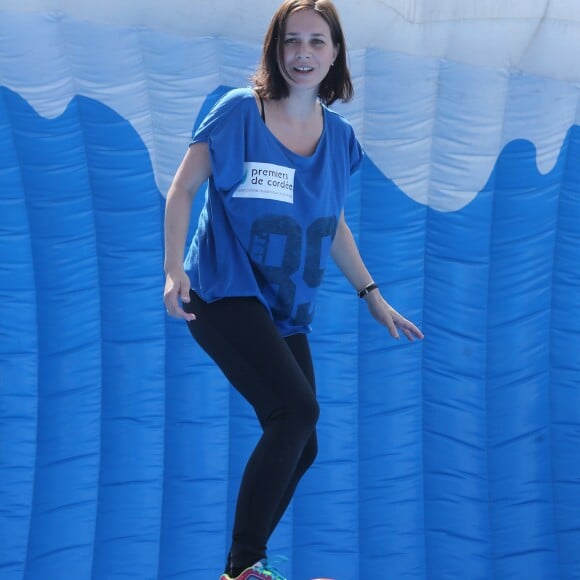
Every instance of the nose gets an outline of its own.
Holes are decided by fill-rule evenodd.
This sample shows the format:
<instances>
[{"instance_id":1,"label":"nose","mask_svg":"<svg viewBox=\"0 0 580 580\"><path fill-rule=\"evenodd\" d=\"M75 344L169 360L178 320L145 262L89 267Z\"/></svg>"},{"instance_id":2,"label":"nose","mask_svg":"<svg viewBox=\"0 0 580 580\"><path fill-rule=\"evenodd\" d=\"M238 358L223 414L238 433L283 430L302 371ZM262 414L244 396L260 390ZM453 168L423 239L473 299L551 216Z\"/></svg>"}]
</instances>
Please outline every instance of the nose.
<instances>
[{"instance_id":1,"label":"nose","mask_svg":"<svg viewBox=\"0 0 580 580\"><path fill-rule=\"evenodd\" d=\"M311 54L311 48L307 42L302 41L298 41L295 45L295 57L300 60L303 59L310 59L312 55Z\"/></svg>"}]
</instances>

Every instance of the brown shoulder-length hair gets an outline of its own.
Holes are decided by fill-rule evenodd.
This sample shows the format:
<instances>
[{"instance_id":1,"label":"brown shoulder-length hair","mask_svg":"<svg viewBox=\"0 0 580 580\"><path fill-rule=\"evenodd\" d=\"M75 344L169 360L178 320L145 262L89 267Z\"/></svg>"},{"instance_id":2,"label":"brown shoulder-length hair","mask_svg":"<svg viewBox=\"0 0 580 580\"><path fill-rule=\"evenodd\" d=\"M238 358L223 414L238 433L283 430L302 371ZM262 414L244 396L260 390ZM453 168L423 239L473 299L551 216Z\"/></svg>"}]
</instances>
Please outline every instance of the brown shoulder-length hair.
<instances>
[{"instance_id":1,"label":"brown shoulder-length hair","mask_svg":"<svg viewBox=\"0 0 580 580\"><path fill-rule=\"evenodd\" d=\"M289 88L280 68L284 67L283 60L284 41L287 20L290 15L301 10L312 10L321 16L330 27L332 43L338 48L338 55L333 65L319 87L319 92L318 96L324 104L330 105L339 99L346 103L352 99L354 92L347 63L346 52L346 43L338 13L331 0L284 0L274 15L265 36L261 60L252 79L257 94L261 97L275 100L284 98L289 95Z\"/></svg>"}]
</instances>

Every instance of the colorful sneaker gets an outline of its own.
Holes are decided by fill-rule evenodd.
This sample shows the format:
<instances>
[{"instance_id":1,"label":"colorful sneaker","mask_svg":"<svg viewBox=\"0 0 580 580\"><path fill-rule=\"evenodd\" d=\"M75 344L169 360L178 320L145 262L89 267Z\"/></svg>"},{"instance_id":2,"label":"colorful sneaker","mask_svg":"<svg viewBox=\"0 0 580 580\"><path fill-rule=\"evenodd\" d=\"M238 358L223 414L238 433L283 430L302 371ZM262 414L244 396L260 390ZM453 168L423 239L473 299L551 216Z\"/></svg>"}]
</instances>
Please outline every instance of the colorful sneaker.
<instances>
[{"instance_id":1,"label":"colorful sneaker","mask_svg":"<svg viewBox=\"0 0 580 580\"><path fill-rule=\"evenodd\" d=\"M235 578L230 577L228 574L223 574L220 578L220 580L286 580L286 578L277 570L272 566L267 564L267 560L262 560L249 568L248 568Z\"/></svg>"}]
</instances>

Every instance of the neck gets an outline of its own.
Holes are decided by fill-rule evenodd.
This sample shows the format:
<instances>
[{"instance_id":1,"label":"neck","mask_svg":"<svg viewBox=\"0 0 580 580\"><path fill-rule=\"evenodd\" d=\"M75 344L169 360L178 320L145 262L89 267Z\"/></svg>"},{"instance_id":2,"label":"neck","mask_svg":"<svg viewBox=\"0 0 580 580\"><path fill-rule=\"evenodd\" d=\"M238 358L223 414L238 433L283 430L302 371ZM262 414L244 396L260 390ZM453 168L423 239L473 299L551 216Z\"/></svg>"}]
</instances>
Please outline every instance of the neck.
<instances>
[{"instance_id":1,"label":"neck","mask_svg":"<svg viewBox=\"0 0 580 580\"><path fill-rule=\"evenodd\" d=\"M279 101L280 107L288 118L298 120L307 120L312 117L313 114L317 114L319 109L316 91L291 91L288 97Z\"/></svg>"}]
</instances>

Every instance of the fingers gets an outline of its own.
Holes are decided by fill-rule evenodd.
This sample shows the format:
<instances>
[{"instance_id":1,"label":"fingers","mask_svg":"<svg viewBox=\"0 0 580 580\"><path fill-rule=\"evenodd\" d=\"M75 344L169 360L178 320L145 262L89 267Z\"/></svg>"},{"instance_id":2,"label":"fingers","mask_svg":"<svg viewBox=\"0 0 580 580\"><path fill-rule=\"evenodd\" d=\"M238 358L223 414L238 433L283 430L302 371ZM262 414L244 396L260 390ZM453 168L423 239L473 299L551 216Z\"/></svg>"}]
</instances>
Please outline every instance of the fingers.
<instances>
[{"instance_id":1,"label":"fingers","mask_svg":"<svg viewBox=\"0 0 580 580\"><path fill-rule=\"evenodd\" d=\"M424 337L421 331L412 323L401 315L381 297L374 292L371 299L367 300L367 304L373 316L377 321L386 326L391 336L396 339L400 339L399 331L403 333L409 341L414 341L416 338L423 339Z\"/></svg>"},{"instance_id":2,"label":"fingers","mask_svg":"<svg viewBox=\"0 0 580 580\"><path fill-rule=\"evenodd\" d=\"M182 319L187 321L191 321L196 319L195 314L184 311L180 305L177 298L178 294L176 290L167 292L164 298L167 314L175 318ZM181 294L181 300L187 304L190 300L189 295L186 296L185 300Z\"/></svg>"},{"instance_id":3,"label":"fingers","mask_svg":"<svg viewBox=\"0 0 580 580\"><path fill-rule=\"evenodd\" d=\"M393 338L398 339L400 338L399 334L397 330L397 326L395 322L395 318L391 315L388 313L386 317L385 323L388 329L390 334Z\"/></svg>"},{"instance_id":4,"label":"fingers","mask_svg":"<svg viewBox=\"0 0 580 580\"><path fill-rule=\"evenodd\" d=\"M195 314L184 311L178 300L185 304L190 302L189 290L190 291L189 279L185 275L181 278L175 279L168 275L164 295L164 301L167 313L172 317L189 321L196 320Z\"/></svg>"},{"instance_id":5,"label":"fingers","mask_svg":"<svg viewBox=\"0 0 580 580\"><path fill-rule=\"evenodd\" d=\"M175 318L182 319L187 321L191 321L196 319L195 315L192 313L185 312L181 307L177 299L177 292L170 291L165 295L164 300L166 308L167 314ZM189 296L187 296L187 302L189 302Z\"/></svg>"},{"instance_id":6,"label":"fingers","mask_svg":"<svg viewBox=\"0 0 580 580\"><path fill-rule=\"evenodd\" d=\"M171 316L178 319L182 319L186 321L192 321L196 319L195 314L186 312L178 306L171 309L169 307L166 312Z\"/></svg>"},{"instance_id":7,"label":"fingers","mask_svg":"<svg viewBox=\"0 0 580 580\"><path fill-rule=\"evenodd\" d=\"M409 341L414 341L416 338L421 339L425 338L423 334L414 324L402 317L397 317L399 318L394 318L395 325L400 328L400 329Z\"/></svg>"},{"instance_id":8,"label":"fingers","mask_svg":"<svg viewBox=\"0 0 580 580\"><path fill-rule=\"evenodd\" d=\"M187 285L186 289L182 283L182 287L180 293L180 297L182 302L185 303L189 303L190 301L190 293L189 295L190 289Z\"/></svg>"},{"instance_id":9,"label":"fingers","mask_svg":"<svg viewBox=\"0 0 580 580\"><path fill-rule=\"evenodd\" d=\"M413 341L417 338L423 340L424 336L420 330L412 323L406 319L393 309L390 313L392 321L394 326L400 330L406 337L409 341ZM392 332L389 326L390 335L394 336Z\"/></svg>"},{"instance_id":10,"label":"fingers","mask_svg":"<svg viewBox=\"0 0 580 580\"><path fill-rule=\"evenodd\" d=\"M196 319L196 317L193 313L185 312L178 304L175 310L168 311L168 313L172 316L183 319L187 321L191 321ZM190 302L189 285L182 282L181 289L179 294L182 303L187 304Z\"/></svg>"},{"instance_id":11,"label":"fingers","mask_svg":"<svg viewBox=\"0 0 580 580\"><path fill-rule=\"evenodd\" d=\"M423 334L415 325L411 324L411 331L414 336L415 337L419 339L424 339L424 335Z\"/></svg>"}]
</instances>

